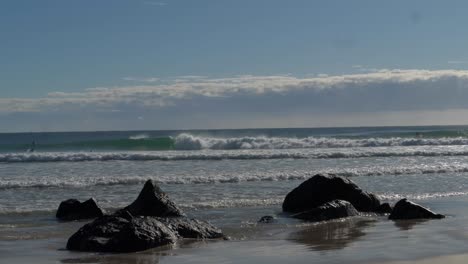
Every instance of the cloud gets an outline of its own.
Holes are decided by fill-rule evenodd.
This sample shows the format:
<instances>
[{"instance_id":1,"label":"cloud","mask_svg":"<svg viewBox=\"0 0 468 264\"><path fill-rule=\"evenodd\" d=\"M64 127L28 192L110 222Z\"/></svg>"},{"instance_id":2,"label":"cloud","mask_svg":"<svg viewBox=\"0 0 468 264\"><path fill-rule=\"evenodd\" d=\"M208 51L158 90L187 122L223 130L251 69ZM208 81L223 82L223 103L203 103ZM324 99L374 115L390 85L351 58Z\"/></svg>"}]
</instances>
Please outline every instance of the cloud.
<instances>
[{"instance_id":1,"label":"cloud","mask_svg":"<svg viewBox=\"0 0 468 264\"><path fill-rule=\"evenodd\" d=\"M450 64L467 64L468 62L468 60L451 60L446 63Z\"/></svg>"},{"instance_id":2,"label":"cloud","mask_svg":"<svg viewBox=\"0 0 468 264\"><path fill-rule=\"evenodd\" d=\"M183 103L211 105L215 108L217 101L227 105L234 104L249 104L253 107L258 104L274 107L321 109L329 109L345 111L380 111L410 109L427 109L468 108L464 99L468 98L468 71L458 70L419 70L383 69L373 72L330 76L325 74L302 78L289 75L262 76L246 75L223 78L211 78L200 76L179 77L162 84L87 88L80 92L53 92L42 98L0 98L0 112L34 112L70 109L90 108L103 109L122 109L118 106L130 106L142 108L159 108L179 106ZM160 78L150 78L138 79L127 76L126 80L155 81Z\"/></svg>"},{"instance_id":3,"label":"cloud","mask_svg":"<svg viewBox=\"0 0 468 264\"><path fill-rule=\"evenodd\" d=\"M141 82L152 83L160 81L160 78L153 77L147 78L142 78L134 77L126 76L128 77L123 77L122 80L127 81L137 82Z\"/></svg>"},{"instance_id":4,"label":"cloud","mask_svg":"<svg viewBox=\"0 0 468 264\"><path fill-rule=\"evenodd\" d=\"M468 71L456 70L381 69L374 71L355 74L333 75L320 74L301 77L290 75L278 75L266 76L244 75L221 78L211 78L203 76L183 76L163 79L155 83L137 83L133 85L88 88L78 92L68 92L58 91L49 93L41 98L0 98L0 121L5 129L30 131L35 130L45 130L148 129L219 128L301 126L382 125L399 125L468 123Z\"/></svg>"},{"instance_id":5,"label":"cloud","mask_svg":"<svg viewBox=\"0 0 468 264\"><path fill-rule=\"evenodd\" d=\"M164 2L154 1L145 1L143 2L145 5L158 6L165 6L168 4Z\"/></svg>"}]
</instances>

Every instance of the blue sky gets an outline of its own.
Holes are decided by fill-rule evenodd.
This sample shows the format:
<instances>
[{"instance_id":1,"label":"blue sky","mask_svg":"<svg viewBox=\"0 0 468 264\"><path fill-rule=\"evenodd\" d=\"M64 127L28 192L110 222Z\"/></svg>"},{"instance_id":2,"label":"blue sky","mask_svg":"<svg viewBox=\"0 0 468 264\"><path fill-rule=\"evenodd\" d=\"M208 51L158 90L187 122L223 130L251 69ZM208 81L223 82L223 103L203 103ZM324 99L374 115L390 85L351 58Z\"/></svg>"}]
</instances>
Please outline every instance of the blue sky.
<instances>
[{"instance_id":1,"label":"blue sky","mask_svg":"<svg viewBox=\"0 0 468 264\"><path fill-rule=\"evenodd\" d=\"M245 1L201 0L195 1L153 0L2 0L0 4L0 112L1 132L14 131L101 130L268 127L453 124L468 124L465 112L467 108L468 85L468 1L299 1L253 0Z\"/></svg>"}]
</instances>

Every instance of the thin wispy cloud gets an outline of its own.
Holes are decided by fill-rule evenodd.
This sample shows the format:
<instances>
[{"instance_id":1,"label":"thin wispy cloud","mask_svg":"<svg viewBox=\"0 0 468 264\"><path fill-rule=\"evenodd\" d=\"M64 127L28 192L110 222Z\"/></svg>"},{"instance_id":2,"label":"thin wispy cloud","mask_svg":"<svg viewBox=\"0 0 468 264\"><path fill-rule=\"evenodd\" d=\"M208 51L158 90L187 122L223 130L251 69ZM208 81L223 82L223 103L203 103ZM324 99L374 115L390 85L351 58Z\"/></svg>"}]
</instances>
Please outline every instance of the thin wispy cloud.
<instances>
[{"instance_id":1,"label":"thin wispy cloud","mask_svg":"<svg viewBox=\"0 0 468 264\"><path fill-rule=\"evenodd\" d=\"M468 64L468 60L451 60L446 63L450 64Z\"/></svg>"},{"instance_id":2,"label":"thin wispy cloud","mask_svg":"<svg viewBox=\"0 0 468 264\"><path fill-rule=\"evenodd\" d=\"M160 6L160 7L168 5L167 4L166 2L152 1L144 1L143 3L146 5L156 6Z\"/></svg>"},{"instance_id":3,"label":"thin wispy cloud","mask_svg":"<svg viewBox=\"0 0 468 264\"><path fill-rule=\"evenodd\" d=\"M154 77L144 78L136 77L126 76L128 77L123 77L122 80L126 81L135 82L139 82L152 83L157 82L161 80L162 79Z\"/></svg>"}]
</instances>

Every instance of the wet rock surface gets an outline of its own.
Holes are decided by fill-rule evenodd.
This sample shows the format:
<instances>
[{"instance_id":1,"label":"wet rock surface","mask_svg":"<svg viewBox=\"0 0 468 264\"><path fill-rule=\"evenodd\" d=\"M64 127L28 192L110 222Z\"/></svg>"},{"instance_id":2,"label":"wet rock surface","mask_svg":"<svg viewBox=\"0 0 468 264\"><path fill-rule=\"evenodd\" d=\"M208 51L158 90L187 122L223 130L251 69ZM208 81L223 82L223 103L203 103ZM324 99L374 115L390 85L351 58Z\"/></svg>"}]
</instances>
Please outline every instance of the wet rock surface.
<instances>
[{"instance_id":1,"label":"wet rock surface","mask_svg":"<svg viewBox=\"0 0 468 264\"><path fill-rule=\"evenodd\" d=\"M92 198L84 202L81 202L76 199L69 199L60 203L59 207L56 213L56 218L57 218L63 221L70 221L74 220L87 219L99 217L104 215L104 211L99 207L95 199Z\"/></svg>"},{"instance_id":2,"label":"wet rock surface","mask_svg":"<svg viewBox=\"0 0 468 264\"><path fill-rule=\"evenodd\" d=\"M145 184L142 190L136 200L131 204L124 209L128 211L133 215L138 216L145 216L168 217L175 217L184 216L184 215L181 209L179 209L177 205L169 199L168 195L161 190L152 180L148 180Z\"/></svg>"},{"instance_id":3,"label":"wet rock surface","mask_svg":"<svg viewBox=\"0 0 468 264\"><path fill-rule=\"evenodd\" d=\"M373 212L380 206L380 202L377 196L366 192L359 188L355 183L348 179L329 174L317 174L304 182L287 194L282 207L284 212L297 213L311 210L327 202L335 200L344 200L350 202L358 211L369 212Z\"/></svg>"},{"instance_id":4,"label":"wet rock surface","mask_svg":"<svg viewBox=\"0 0 468 264\"><path fill-rule=\"evenodd\" d=\"M173 243L177 240L177 236L175 232L159 221L155 218L151 217L137 217L128 219L120 216L104 216L84 226L69 238L66 246L68 250L102 252L133 252Z\"/></svg>"},{"instance_id":5,"label":"wet rock surface","mask_svg":"<svg viewBox=\"0 0 468 264\"><path fill-rule=\"evenodd\" d=\"M440 214L436 214L427 208L413 202L409 201L406 199L402 199L396 203L390 215L389 214L389 219L395 220L402 219L441 219L446 217Z\"/></svg>"},{"instance_id":6,"label":"wet rock surface","mask_svg":"<svg viewBox=\"0 0 468 264\"><path fill-rule=\"evenodd\" d=\"M260 218L257 222L260 223L269 224L267 223L272 223L276 222L276 218L273 216L271 216L267 215L269 216L264 216Z\"/></svg>"},{"instance_id":7,"label":"wet rock surface","mask_svg":"<svg viewBox=\"0 0 468 264\"><path fill-rule=\"evenodd\" d=\"M352 204L346 201L342 200L335 200L330 202L325 203L322 205L317 207L310 210L295 214L292 215L292 217L304 220L311 221L323 221L340 218L359 215L359 213Z\"/></svg>"},{"instance_id":8,"label":"wet rock surface","mask_svg":"<svg viewBox=\"0 0 468 264\"><path fill-rule=\"evenodd\" d=\"M225 238L221 230L204 221L182 217L183 213L168 197L165 193L150 180L145 183L146 184L135 202L123 209L118 211L112 215L102 216L85 225L69 238L66 246L68 250L98 252L133 252L140 251L156 247L175 243L179 239L210 239Z\"/></svg>"}]
</instances>

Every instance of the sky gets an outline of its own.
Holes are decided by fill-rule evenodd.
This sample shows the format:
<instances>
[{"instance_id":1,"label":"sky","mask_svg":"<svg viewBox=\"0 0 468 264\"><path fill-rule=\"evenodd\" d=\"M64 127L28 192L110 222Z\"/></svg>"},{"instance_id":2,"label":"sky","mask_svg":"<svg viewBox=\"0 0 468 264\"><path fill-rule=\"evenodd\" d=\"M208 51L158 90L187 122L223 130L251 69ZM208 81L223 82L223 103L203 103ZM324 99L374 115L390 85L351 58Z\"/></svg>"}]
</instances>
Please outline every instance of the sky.
<instances>
[{"instance_id":1,"label":"sky","mask_svg":"<svg viewBox=\"0 0 468 264\"><path fill-rule=\"evenodd\" d=\"M352 1L270 0L44 0L1 0L0 5L0 127L0 132L127 130L193 129L283 127L380 126L468 124L468 28L468 1L396 0L392 1L358 0Z\"/></svg>"}]
</instances>

